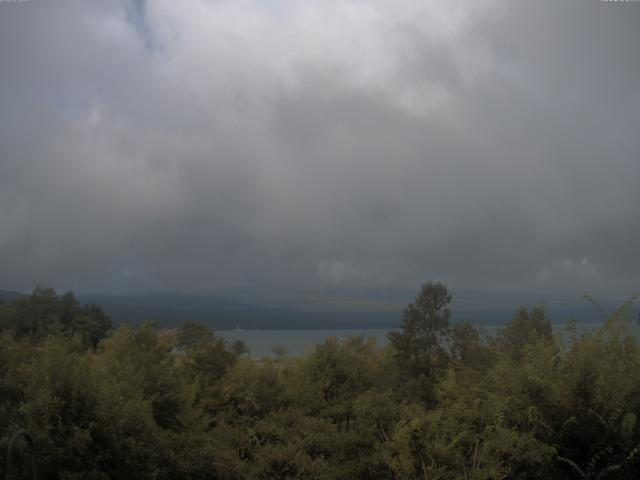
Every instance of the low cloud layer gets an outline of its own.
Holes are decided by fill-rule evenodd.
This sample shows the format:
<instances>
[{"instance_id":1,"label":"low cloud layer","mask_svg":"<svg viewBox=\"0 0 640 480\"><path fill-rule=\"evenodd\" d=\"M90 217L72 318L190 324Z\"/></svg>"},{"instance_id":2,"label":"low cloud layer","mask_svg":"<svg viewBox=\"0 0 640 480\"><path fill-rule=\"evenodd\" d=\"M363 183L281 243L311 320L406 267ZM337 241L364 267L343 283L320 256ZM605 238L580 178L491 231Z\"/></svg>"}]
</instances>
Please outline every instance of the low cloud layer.
<instances>
[{"instance_id":1,"label":"low cloud layer","mask_svg":"<svg viewBox=\"0 0 640 480\"><path fill-rule=\"evenodd\" d=\"M467 2L295 0L88 1L31 2L0 5L0 288L29 288L37 283L90 290L173 290L208 292L236 289L280 289L369 285L410 286L435 277L461 287L569 288L629 292L640 289L640 54L640 3L477 0Z\"/></svg>"}]
</instances>

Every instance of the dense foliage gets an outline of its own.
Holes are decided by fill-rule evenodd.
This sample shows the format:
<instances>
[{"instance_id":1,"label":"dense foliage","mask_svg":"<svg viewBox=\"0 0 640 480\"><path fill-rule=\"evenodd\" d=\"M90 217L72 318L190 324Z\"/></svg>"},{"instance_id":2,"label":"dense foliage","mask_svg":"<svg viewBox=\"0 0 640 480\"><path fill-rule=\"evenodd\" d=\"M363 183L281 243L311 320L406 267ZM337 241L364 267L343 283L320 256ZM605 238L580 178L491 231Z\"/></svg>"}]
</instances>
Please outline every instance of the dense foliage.
<instances>
[{"instance_id":1,"label":"dense foliage","mask_svg":"<svg viewBox=\"0 0 640 480\"><path fill-rule=\"evenodd\" d=\"M400 330L390 334L390 345L383 350L365 338L329 339L304 358L287 358L285 349L274 359L248 359L243 344L229 345L203 325L188 321L176 331L160 330L150 323L110 330L109 319L96 307L80 307L70 292L59 297L52 290L36 289L31 296L0 305L0 468L0 477L4 477L5 453L10 436L21 427L34 433L41 479L447 479L552 478L556 479L637 478L640 473L640 347L629 329L629 304L624 305L595 331L580 333L574 325L555 335L543 310L522 308L494 339L467 324L449 324L449 294L443 285L429 282L405 310Z\"/></svg>"}]
</instances>

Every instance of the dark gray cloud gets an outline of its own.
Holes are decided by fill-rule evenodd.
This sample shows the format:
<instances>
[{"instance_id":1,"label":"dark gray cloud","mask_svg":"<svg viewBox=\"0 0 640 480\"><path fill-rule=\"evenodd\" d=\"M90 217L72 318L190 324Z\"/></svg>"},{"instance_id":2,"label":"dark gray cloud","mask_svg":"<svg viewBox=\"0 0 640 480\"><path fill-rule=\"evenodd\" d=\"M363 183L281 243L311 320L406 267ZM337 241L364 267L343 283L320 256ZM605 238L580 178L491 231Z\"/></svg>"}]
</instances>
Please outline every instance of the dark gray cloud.
<instances>
[{"instance_id":1,"label":"dark gray cloud","mask_svg":"<svg viewBox=\"0 0 640 480\"><path fill-rule=\"evenodd\" d=\"M527 2L488 0L458 3L414 1L195 1L31 2L0 5L0 286L26 289L36 283L95 290L174 289L205 292L241 288L283 288L367 285L413 285L432 277L463 287L564 288L629 291L640 289L640 119L640 3L610 3L597 1Z\"/></svg>"}]
</instances>

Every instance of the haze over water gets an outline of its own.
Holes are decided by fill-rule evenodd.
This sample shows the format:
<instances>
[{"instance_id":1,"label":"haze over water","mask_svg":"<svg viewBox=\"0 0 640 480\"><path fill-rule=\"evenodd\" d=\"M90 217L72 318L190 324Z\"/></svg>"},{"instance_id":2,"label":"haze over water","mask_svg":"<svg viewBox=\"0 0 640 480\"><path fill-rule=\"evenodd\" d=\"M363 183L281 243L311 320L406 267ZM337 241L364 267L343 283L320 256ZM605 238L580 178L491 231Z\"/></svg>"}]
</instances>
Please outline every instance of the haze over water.
<instances>
[{"instance_id":1,"label":"haze over water","mask_svg":"<svg viewBox=\"0 0 640 480\"><path fill-rule=\"evenodd\" d=\"M361 337L374 339L377 347L382 348L386 346L388 342L387 334L390 330L384 329L349 329L347 330L221 330L217 332L229 343L242 339L249 348L249 356L253 358L275 357L272 347L281 346L286 347L288 356L300 356L312 353L316 346L322 343L331 337L341 340L350 337ZM594 330L603 325L599 323L582 323L576 324L577 330L581 333ZM495 336L502 326L488 326L482 327L487 335ZM557 334L561 334L566 328L568 324L556 324L553 331ZM631 330L636 338L640 338L640 327L636 325L631 325Z\"/></svg>"}]
</instances>

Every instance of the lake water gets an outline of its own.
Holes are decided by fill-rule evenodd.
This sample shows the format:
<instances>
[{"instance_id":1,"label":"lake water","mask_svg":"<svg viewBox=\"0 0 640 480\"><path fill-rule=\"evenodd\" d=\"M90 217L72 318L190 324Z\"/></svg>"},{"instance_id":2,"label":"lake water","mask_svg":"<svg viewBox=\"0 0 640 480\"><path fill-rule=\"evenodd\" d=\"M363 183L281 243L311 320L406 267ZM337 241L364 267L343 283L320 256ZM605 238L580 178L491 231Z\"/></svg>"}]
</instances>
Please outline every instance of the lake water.
<instances>
[{"instance_id":1,"label":"lake water","mask_svg":"<svg viewBox=\"0 0 640 480\"><path fill-rule=\"evenodd\" d=\"M240 339L250 348L250 356L255 358L275 356L272 351L273 346L283 346L287 348L289 356L299 356L311 353L316 345L322 343L331 336L339 339L351 336L363 336L367 338L374 337L377 346L382 347L388 343L387 335L388 329L360 329L358 330L224 330L216 331L229 343ZM598 324L578 324L577 326L580 331L592 330L603 324ZM501 326L484 326L483 329L490 335L494 335ZM560 324L554 326L554 330L561 331L566 325ZM640 328L633 327L637 337L640 333Z\"/></svg>"},{"instance_id":2,"label":"lake water","mask_svg":"<svg viewBox=\"0 0 640 480\"><path fill-rule=\"evenodd\" d=\"M388 329L374 329L352 330L338 329L340 330L221 330L216 332L228 342L241 340L250 348L250 357L267 357L274 356L272 349L275 345L287 347L289 356L300 356L311 352L317 344L322 343L330 337L343 338L354 336L372 337L376 339L376 345L383 346L388 342L386 336Z\"/></svg>"}]
</instances>

